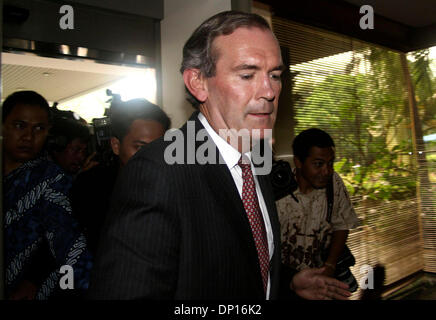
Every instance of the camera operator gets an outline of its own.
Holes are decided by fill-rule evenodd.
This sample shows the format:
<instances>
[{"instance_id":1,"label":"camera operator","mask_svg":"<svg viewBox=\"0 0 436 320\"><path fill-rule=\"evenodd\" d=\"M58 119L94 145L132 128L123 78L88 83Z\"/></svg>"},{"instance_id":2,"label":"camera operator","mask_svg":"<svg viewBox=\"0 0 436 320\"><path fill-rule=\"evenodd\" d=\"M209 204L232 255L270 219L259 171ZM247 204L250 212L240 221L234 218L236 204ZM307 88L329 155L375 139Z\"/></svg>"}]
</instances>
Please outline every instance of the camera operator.
<instances>
[{"instance_id":1,"label":"camera operator","mask_svg":"<svg viewBox=\"0 0 436 320\"><path fill-rule=\"evenodd\" d=\"M316 268L325 267L325 275L337 277L336 268L340 256L344 249L350 228L358 227L358 219L351 203L349 196L342 180L338 174L334 172L333 165L335 157L335 145L329 134L319 129L313 128L301 132L295 139L292 145L296 170L292 173L289 166L289 176L296 178L290 180L295 182L294 188L289 188L287 195L276 202L281 226L282 256L283 263L287 266L298 271L308 268ZM333 190L328 196L327 190ZM328 209L330 203L333 209ZM351 274L353 285L355 281ZM281 171L282 180L284 175Z\"/></svg>"},{"instance_id":2,"label":"camera operator","mask_svg":"<svg viewBox=\"0 0 436 320\"><path fill-rule=\"evenodd\" d=\"M84 167L87 156L88 143L90 138L90 133L87 125L76 119L72 118L68 118L60 115L56 116L57 112L54 112L54 122L49 134L47 146L51 158L67 173L74 176Z\"/></svg>"},{"instance_id":3,"label":"camera operator","mask_svg":"<svg viewBox=\"0 0 436 320\"><path fill-rule=\"evenodd\" d=\"M119 171L136 152L143 146L164 135L165 131L169 129L171 121L162 109L144 99L135 99L125 102L118 100L113 101L109 111L110 135L110 146L113 153L111 161L103 161L91 169L79 174L73 185L72 195L73 211L83 228L88 240L90 250L95 253L101 227L109 207L112 191Z\"/></svg>"}]
</instances>

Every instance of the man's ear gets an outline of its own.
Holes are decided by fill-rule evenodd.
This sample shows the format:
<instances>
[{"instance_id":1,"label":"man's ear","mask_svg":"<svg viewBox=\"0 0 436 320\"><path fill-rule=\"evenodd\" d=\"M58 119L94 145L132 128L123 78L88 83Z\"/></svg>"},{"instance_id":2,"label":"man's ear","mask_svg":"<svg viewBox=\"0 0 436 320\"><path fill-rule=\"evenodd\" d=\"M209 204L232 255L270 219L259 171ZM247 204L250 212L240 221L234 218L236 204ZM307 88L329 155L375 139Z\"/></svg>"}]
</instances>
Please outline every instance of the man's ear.
<instances>
[{"instance_id":1,"label":"man's ear","mask_svg":"<svg viewBox=\"0 0 436 320\"><path fill-rule=\"evenodd\" d=\"M301 169L303 165L303 164L299 158L295 156L294 155L294 160L295 166L296 168Z\"/></svg>"},{"instance_id":2,"label":"man's ear","mask_svg":"<svg viewBox=\"0 0 436 320\"><path fill-rule=\"evenodd\" d=\"M205 79L201 73L200 69L187 69L183 71L183 76L184 82L186 87L195 98L201 102L207 101L208 94L207 87L205 84Z\"/></svg>"},{"instance_id":3,"label":"man's ear","mask_svg":"<svg viewBox=\"0 0 436 320\"><path fill-rule=\"evenodd\" d=\"M115 137L111 137L110 141L112 150L115 155L119 156L120 152L120 143L119 139Z\"/></svg>"}]
</instances>

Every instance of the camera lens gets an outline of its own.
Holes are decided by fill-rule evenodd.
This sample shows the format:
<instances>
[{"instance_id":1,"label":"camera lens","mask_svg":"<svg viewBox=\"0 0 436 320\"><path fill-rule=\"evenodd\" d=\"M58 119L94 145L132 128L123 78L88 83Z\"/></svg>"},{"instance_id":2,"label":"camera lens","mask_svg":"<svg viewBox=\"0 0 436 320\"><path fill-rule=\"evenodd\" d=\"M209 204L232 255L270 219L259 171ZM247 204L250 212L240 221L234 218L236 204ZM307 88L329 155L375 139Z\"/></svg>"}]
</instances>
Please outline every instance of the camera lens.
<instances>
[{"instance_id":1,"label":"camera lens","mask_svg":"<svg viewBox=\"0 0 436 320\"><path fill-rule=\"evenodd\" d=\"M289 173L290 172L288 172L282 168L280 168L273 174L272 178L272 182L275 187L282 188L286 187L290 183L291 177Z\"/></svg>"}]
</instances>

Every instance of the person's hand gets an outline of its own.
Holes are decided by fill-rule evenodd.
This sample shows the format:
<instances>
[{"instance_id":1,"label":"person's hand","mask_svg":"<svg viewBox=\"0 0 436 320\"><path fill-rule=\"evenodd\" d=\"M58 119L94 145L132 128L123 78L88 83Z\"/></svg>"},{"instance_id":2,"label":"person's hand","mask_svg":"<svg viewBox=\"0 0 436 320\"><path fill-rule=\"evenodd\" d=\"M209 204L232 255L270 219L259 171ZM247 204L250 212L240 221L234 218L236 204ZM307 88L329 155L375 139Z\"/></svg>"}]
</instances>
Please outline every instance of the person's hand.
<instances>
[{"instance_id":1,"label":"person's hand","mask_svg":"<svg viewBox=\"0 0 436 320\"><path fill-rule=\"evenodd\" d=\"M310 268L302 270L295 275L291 283L291 289L296 292L296 294L305 299L312 300L330 300L334 299L343 300L347 300L351 294L348 290L348 285L338 280L324 275L325 267L321 268Z\"/></svg>"},{"instance_id":2,"label":"person's hand","mask_svg":"<svg viewBox=\"0 0 436 320\"><path fill-rule=\"evenodd\" d=\"M99 164L97 161L95 161L91 160L95 157L96 153L97 152L93 152L90 156L88 156L83 165L81 171L82 172L86 171L94 167Z\"/></svg>"},{"instance_id":3,"label":"person's hand","mask_svg":"<svg viewBox=\"0 0 436 320\"><path fill-rule=\"evenodd\" d=\"M323 275L327 276L328 277L333 277L335 273L335 267L333 265L326 263L325 264L323 268L324 270Z\"/></svg>"},{"instance_id":4,"label":"person's hand","mask_svg":"<svg viewBox=\"0 0 436 320\"><path fill-rule=\"evenodd\" d=\"M34 300L36 295L37 289L37 288L32 282L25 280L24 279L10 295L9 298L11 300Z\"/></svg>"}]
</instances>

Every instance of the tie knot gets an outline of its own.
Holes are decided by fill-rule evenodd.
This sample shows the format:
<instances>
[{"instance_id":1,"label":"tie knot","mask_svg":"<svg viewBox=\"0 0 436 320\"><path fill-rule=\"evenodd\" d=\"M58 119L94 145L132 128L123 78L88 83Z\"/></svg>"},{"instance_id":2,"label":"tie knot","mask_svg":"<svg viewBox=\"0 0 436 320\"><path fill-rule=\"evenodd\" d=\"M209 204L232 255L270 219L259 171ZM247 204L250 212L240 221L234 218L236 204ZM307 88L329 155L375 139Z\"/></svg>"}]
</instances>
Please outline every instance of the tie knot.
<instances>
[{"instance_id":1,"label":"tie knot","mask_svg":"<svg viewBox=\"0 0 436 320\"><path fill-rule=\"evenodd\" d=\"M242 155L238 162L238 164L241 168L244 171L248 169L251 169L251 165L250 160L246 155Z\"/></svg>"}]
</instances>

